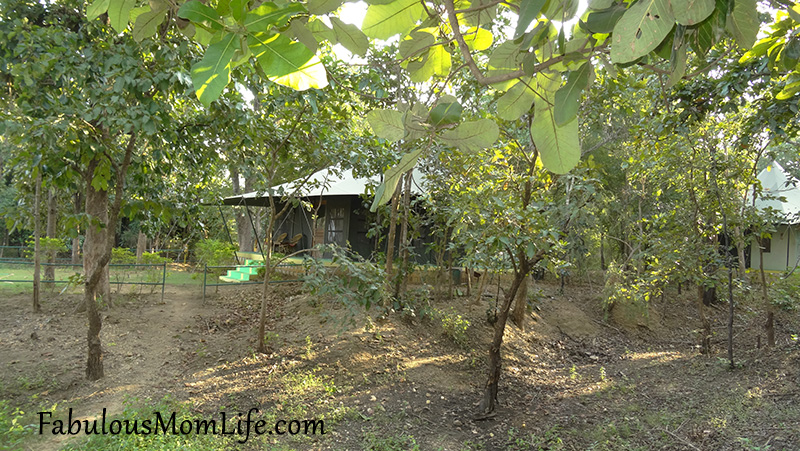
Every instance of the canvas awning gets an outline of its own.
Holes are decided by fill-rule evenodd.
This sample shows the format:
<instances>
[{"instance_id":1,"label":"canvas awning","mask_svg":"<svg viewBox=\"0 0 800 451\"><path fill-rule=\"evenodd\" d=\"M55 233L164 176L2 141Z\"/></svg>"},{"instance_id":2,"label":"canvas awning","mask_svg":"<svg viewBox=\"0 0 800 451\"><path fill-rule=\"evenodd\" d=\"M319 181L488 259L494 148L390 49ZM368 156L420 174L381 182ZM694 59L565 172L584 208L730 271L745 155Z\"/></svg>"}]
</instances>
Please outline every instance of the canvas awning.
<instances>
[{"instance_id":1,"label":"canvas awning","mask_svg":"<svg viewBox=\"0 0 800 451\"><path fill-rule=\"evenodd\" d=\"M324 169L315 173L303 184L304 178L278 185L273 189L272 195L278 197L291 196L309 199L332 196L358 196L367 192L367 187L371 185L377 187L380 183L380 176L357 178L353 176L352 170L341 171L341 175L330 169ZM222 205L228 205L269 206L269 192L259 191L223 198ZM415 168L413 175L414 182L412 186L412 191L421 194L423 190L424 175Z\"/></svg>"},{"instance_id":2,"label":"canvas awning","mask_svg":"<svg viewBox=\"0 0 800 451\"><path fill-rule=\"evenodd\" d=\"M760 210L764 210L768 208L774 209L783 219L783 224L797 224L800 220L800 182L787 173L779 163L773 162L758 174L758 178L761 183L763 190L761 195L755 201L755 207ZM768 195L773 198L763 198Z\"/></svg>"}]
</instances>

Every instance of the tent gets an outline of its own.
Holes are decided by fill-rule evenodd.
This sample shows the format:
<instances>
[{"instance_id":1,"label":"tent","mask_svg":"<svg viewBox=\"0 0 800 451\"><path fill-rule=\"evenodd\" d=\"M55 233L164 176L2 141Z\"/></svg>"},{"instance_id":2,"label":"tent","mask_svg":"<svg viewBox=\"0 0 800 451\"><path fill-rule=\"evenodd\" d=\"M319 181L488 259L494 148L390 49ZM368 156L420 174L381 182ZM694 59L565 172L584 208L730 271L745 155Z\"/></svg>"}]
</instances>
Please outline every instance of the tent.
<instances>
[{"instance_id":1,"label":"tent","mask_svg":"<svg viewBox=\"0 0 800 451\"><path fill-rule=\"evenodd\" d=\"M374 190L380 183L380 176L356 178L350 170L338 171L331 169L323 169L313 174L307 179L301 179L275 186L271 191L276 203L282 206L288 196L304 201L306 208L292 208L288 214L278 220L275 235L289 237L302 236L295 249L307 249L319 244L336 244L343 247L349 246L352 250L368 259L375 250L375 239L367 236L375 216L368 213L372 199L370 186ZM222 204L234 206L270 206L269 191L248 193L223 199ZM424 175L415 169L413 173L412 192L418 195L424 193Z\"/></svg>"},{"instance_id":2,"label":"tent","mask_svg":"<svg viewBox=\"0 0 800 451\"><path fill-rule=\"evenodd\" d=\"M752 243L751 254L751 267L758 270L761 266L759 246L763 249L764 260L763 264L764 270L783 271L794 267L800 255L800 245L798 241L800 225L800 182L785 171L780 164L774 162L757 175L763 190L761 195L755 199L754 204L759 211L773 210L778 219L774 226L776 230L769 239L765 239Z\"/></svg>"}]
</instances>

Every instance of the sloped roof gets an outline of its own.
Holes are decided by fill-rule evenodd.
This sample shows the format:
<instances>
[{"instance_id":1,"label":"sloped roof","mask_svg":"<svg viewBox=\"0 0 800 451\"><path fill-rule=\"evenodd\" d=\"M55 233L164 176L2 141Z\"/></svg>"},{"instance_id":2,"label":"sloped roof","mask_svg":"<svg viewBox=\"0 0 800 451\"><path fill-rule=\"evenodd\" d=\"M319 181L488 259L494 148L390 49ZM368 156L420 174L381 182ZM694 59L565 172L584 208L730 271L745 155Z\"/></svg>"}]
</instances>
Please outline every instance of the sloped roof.
<instances>
[{"instance_id":1,"label":"sloped roof","mask_svg":"<svg viewBox=\"0 0 800 451\"><path fill-rule=\"evenodd\" d=\"M357 196L365 193L368 185L378 186L382 178L379 176L357 178L353 176L352 170L341 171L341 175L337 175L332 169L324 169L315 173L303 184L304 178L275 186L273 196L284 196L291 195L296 192L296 197L309 198L335 196ZM269 205L269 192L251 192L242 195L223 198L222 205L238 205L265 206ZM413 175L412 191L418 194L423 193L424 175L415 168ZM298 184L302 184L298 190Z\"/></svg>"},{"instance_id":2,"label":"sloped roof","mask_svg":"<svg viewBox=\"0 0 800 451\"><path fill-rule=\"evenodd\" d=\"M794 224L800 222L800 182L787 173L779 163L774 162L758 174L758 178L763 188L762 195L757 198L754 205L760 210L771 208L777 211L784 219L783 223ZM763 199L767 194L776 198L771 199ZM782 197L785 201L778 199Z\"/></svg>"}]
</instances>

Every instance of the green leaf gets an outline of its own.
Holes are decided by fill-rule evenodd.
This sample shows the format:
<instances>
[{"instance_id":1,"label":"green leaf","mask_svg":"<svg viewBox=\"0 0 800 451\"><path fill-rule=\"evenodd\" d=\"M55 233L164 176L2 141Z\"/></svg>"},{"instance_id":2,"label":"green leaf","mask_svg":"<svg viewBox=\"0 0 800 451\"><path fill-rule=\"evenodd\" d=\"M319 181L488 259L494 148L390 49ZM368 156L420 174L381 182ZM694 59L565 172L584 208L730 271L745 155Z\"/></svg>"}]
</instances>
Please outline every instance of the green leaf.
<instances>
[{"instance_id":1,"label":"green leaf","mask_svg":"<svg viewBox=\"0 0 800 451\"><path fill-rule=\"evenodd\" d=\"M465 42L472 51L482 51L490 48L493 42L493 36L491 31L478 27L473 27L463 34Z\"/></svg>"},{"instance_id":2,"label":"green leaf","mask_svg":"<svg viewBox=\"0 0 800 451\"><path fill-rule=\"evenodd\" d=\"M499 136L499 129L495 121L488 119L483 119L476 121L471 121L462 123L454 129L443 132L439 138L444 144L456 147L465 152L477 152L493 145L497 140Z\"/></svg>"},{"instance_id":3,"label":"green leaf","mask_svg":"<svg viewBox=\"0 0 800 451\"><path fill-rule=\"evenodd\" d=\"M220 16L215 10L197 0L189 0L181 6L181 7L178 11L178 16L199 24L207 24L214 30L220 30L223 26Z\"/></svg>"},{"instance_id":4,"label":"green leaf","mask_svg":"<svg viewBox=\"0 0 800 451\"><path fill-rule=\"evenodd\" d=\"M461 119L462 107L459 102L453 102L451 103L438 103L431 111L429 117L428 122L437 127L456 123Z\"/></svg>"},{"instance_id":5,"label":"green leaf","mask_svg":"<svg viewBox=\"0 0 800 451\"><path fill-rule=\"evenodd\" d=\"M521 0L519 8L519 14L516 28L514 34L514 39L515 39L521 36L526 32L530 25L538 16L545 4L547 0Z\"/></svg>"},{"instance_id":6,"label":"green leaf","mask_svg":"<svg viewBox=\"0 0 800 451\"><path fill-rule=\"evenodd\" d=\"M299 20L292 20L289 27L289 31L297 41L303 43L311 52L316 54L318 47L318 42L316 38L306 25Z\"/></svg>"},{"instance_id":7,"label":"green leaf","mask_svg":"<svg viewBox=\"0 0 800 451\"><path fill-rule=\"evenodd\" d=\"M437 45L430 48L423 56L421 61L415 61L409 62L407 68L410 74L411 81L419 83L427 81L436 75L443 76L448 75L450 71L452 62L451 57L443 45Z\"/></svg>"},{"instance_id":8,"label":"green leaf","mask_svg":"<svg viewBox=\"0 0 800 451\"><path fill-rule=\"evenodd\" d=\"M795 3L795 4L788 8L788 11L789 15L795 22L800 24L800 3Z\"/></svg>"},{"instance_id":9,"label":"green leaf","mask_svg":"<svg viewBox=\"0 0 800 451\"><path fill-rule=\"evenodd\" d=\"M257 33L249 35L248 45L268 78L275 83L300 91L312 88L322 88L328 85L326 70L317 56L301 43L291 40L283 34L270 35L266 33Z\"/></svg>"},{"instance_id":10,"label":"green leaf","mask_svg":"<svg viewBox=\"0 0 800 451\"><path fill-rule=\"evenodd\" d=\"M420 0L396 0L387 4L371 4L368 8L361 28L365 35L371 38L385 40L397 34L404 34L411 30L416 25L417 21L422 20L425 13L424 8Z\"/></svg>"},{"instance_id":11,"label":"green leaf","mask_svg":"<svg viewBox=\"0 0 800 451\"><path fill-rule=\"evenodd\" d=\"M167 15L168 10L161 10L159 11L152 11L146 12L138 16L135 21L133 31L133 37L137 42L141 42L143 39L154 36L158 28L163 22Z\"/></svg>"},{"instance_id":12,"label":"green leaf","mask_svg":"<svg viewBox=\"0 0 800 451\"><path fill-rule=\"evenodd\" d=\"M678 23L687 26L691 26L700 23L711 15L715 8L715 0L671 0L672 10Z\"/></svg>"},{"instance_id":13,"label":"green leaf","mask_svg":"<svg viewBox=\"0 0 800 451\"><path fill-rule=\"evenodd\" d=\"M534 119L531 125L531 135L541 157L544 167L557 174L564 174L576 166L580 159L581 152L579 138L578 121L575 119L562 126L556 125L554 110L549 101L550 97L541 101L537 99Z\"/></svg>"},{"instance_id":14,"label":"green leaf","mask_svg":"<svg viewBox=\"0 0 800 451\"><path fill-rule=\"evenodd\" d=\"M308 11L312 14L317 15L322 15L327 14L334 11L340 7L342 3L342 0L309 0L307 4Z\"/></svg>"},{"instance_id":15,"label":"green leaf","mask_svg":"<svg viewBox=\"0 0 800 451\"><path fill-rule=\"evenodd\" d=\"M239 40L236 34L228 33L218 42L208 47L202 60L192 66L192 80L198 99L207 107L220 96L230 80L231 60L238 46Z\"/></svg>"},{"instance_id":16,"label":"green leaf","mask_svg":"<svg viewBox=\"0 0 800 451\"><path fill-rule=\"evenodd\" d=\"M375 135L381 138L391 141L396 141L401 139L405 136L405 131L403 123L403 113L395 110L385 109L377 109L367 112L366 118Z\"/></svg>"},{"instance_id":17,"label":"green leaf","mask_svg":"<svg viewBox=\"0 0 800 451\"><path fill-rule=\"evenodd\" d=\"M694 51L701 55L705 55L714 44L714 28L713 21L709 19L694 29L690 30L689 41Z\"/></svg>"},{"instance_id":18,"label":"green leaf","mask_svg":"<svg viewBox=\"0 0 800 451\"><path fill-rule=\"evenodd\" d=\"M305 12L305 8L300 3L291 3L287 6L278 6L272 2L265 2L255 9L246 14L244 24L249 32L264 32L268 31L270 27L284 27L292 16Z\"/></svg>"},{"instance_id":19,"label":"green leaf","mask_svg":"<svg viewBox=\"0 0 800 451\"><path fill-rule=\"evenodd\" d=\"M614 27L612 39L611 58L612 62L619 64L632 62L651 52L660 44L673 28L675 20L670 7L668 0L640 0L628 9Z\"/></svg>"},{"instance_id":20,"label":"green leaf","mask_svg":"<svg viewBox=\"0 0 800 451\"><path fill-rule=\"evenodd\" d=\"M356 55L363 56L365 55L369 47L369 41L367 37L359 28L354 25L344 23L338 18L334 17L330 17L330 21L333 28L333 31L339 43L352 53Z\"/></svg>"},{"instance_id":21,"label":"green leaf","mask_svg":"<svg viewBox=\"0 0 800 451\"><path fill-rule=\"evenodd\" d=\"M435 43L435 37L430 33L422 31L413 31L404 39L400 42L399 47L400 55L404 58L419 57L422 51L434 45Z\"/></svg>"},{"instance_id":22,"label":"green leaf","mask_svg":"<svg viewBox=\"0 0 800 451\"><path fill-rule=\"evenodd\" d=\"M576 70L571 72L565 85L558 90L555 94L554 101L554 118L556 125L560 127L565 125L576 118L580 102L581 93L589 84L590 77L593 69L591 63L587 61Z\"/></svg>"},{"instance_id":23,"label":"green leaf","mask_svg":"<svg viewBox=\"0 0 800 451\"><path fill-rule=\"evenodd\" d=\"M248 0L231 0L229 4L232 16L237 22L242 23L247 14L248 8Z\"/></svg>"},{"instance_id":24,"label":"green leaf","mask_svg":"<svg viewBox=\"0 0 800 451\"><path fill-rule=\"evenodd\" d=\"M417 162L424 148L421 147L416 150L404 155L398 164L387 171L384 176L384 182L377 188L374 201L370 209L374 213L378 207L390 201L403 174L413 169Z\"/></svg>"},{"instance_id":25,"label":"green leaf","mask_svg":"<svg viewBox=\"0 0 800 451\"><path fill-rule=\"evenodd\" d=\"M532 78L528 78L515 84L502 96L498 99L496 108L498 116L505 120L516 120L531 109L536 96L535 90L530 85Z\"/></svg>"},{"instance_id":26,"label":"green leaf","mask_svg":"<svg viewBox=\"0 0 800 451\"><path fill-rule=\"evenodd\" d=\"M626 11L626 7L623 5L615 5L610 8L590 13L585 20L586 28L593 33L610 33L613 31L614 27Z\"/></svg>"},{"instance_id":27,"label":"green leaf","mask_svg":"<svg viewBox=\"0 0 800 451\"><path fill-rule=\"evenodd\" d=\"M760 24L756 4L756 0L734 0L733 9L727 22L727 27L741 48L748 49L752 48L756 40Z\"/></svg>"},{"instance_id":28,"label":"green leaf","mask_svg":"<svg viewBox=\"0 0 800 451\"><path fill-rule=\"evenodd\" d=\"M110 0L108 10L109 21L111 26L119 33L121 33L127 28L131 11L135 5L136 0Z\"/></svg>"},{"instance_id":29,"label":"green leaf","mask_svg":"<svg viewBox=\"0 0 800 451\"><path fill-rule=\"evenodd\" d=\"M674 67L667 83L667 88L671 88L680 81L686 72L687 56L687 44L685 42L676 49L673 49L673 54L672 58Z\"/></svg>"},{"instance_id":30,"label":"green leaf","mask_svg":"<svg viewBox=\"0 0 800 451\"><path fill-rule=\"evenodd\" d=\"M94 0L87 8L86 12L87 18L90 21L95 19L104 13L108 11L110 0Z\"/></svg>"},{"instance_id":31,"label":"green leaf","mask_svg":"<svg viewBox=\"0 0 800 451\"><path fill-rule=\"evenodd\" d=\"M328 41L333 45L337 43L336 37L333 30L320 20L310 20L307 25L308 30L309 30L317 41L318 42Z\"/></svg>"}]
</instances>

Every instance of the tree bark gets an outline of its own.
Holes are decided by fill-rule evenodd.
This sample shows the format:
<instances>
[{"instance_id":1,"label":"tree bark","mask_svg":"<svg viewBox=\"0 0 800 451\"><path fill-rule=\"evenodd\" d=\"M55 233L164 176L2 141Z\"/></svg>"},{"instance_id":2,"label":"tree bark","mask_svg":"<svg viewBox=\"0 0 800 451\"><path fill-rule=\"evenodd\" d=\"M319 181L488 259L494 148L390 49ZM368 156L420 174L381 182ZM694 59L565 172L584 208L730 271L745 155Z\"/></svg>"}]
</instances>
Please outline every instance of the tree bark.
<instances>
[{"instance_id":1,"label":"tree bark","mask_svg":"<svg viewBox=\"0 0 800 451\"><path fill-rule=\"evenodd\" d=\"M759 263L760 271L759 270L762 290L762 294L767 311L767 319L764 326L767 340L767 346L771 347L775 346L774 315L774 309L768 295L767 283L765 273L763 261L763 249L759 244L760 265Z\"/></svg>"},{"instance_id":2,"label":"tree bark","mask_svg":"<svg viewBox=\"0 0 800 451\"><path fill-rule=\"evenodd\" d=\"M33 311L37 313L41 312L40 295L40 279L41 257L41 247L40 243L41 227L40 214L42 181L41 168L37 168L37 176L35 182L34 212L33 216L34 226L34 264L33 297Z\"/></svg>"},{"instance_id":3,"label":"tree bark","mask_svg":"<svg viewBox=\"0 0 800 451\"><path fill-rule=\"evenodd\" d=\"M501 350L505 328L508 318L510 309L519 289L532 267L542 258L544 252L540 250L532 260L526 260L524 252L519 252L519 266L515 272L515 276L509 291L506 295L497 315L497 320L494 326L493 340L489 352L489 375L485 386L484 393L479 409L484 416L495 412L502 362Z\"/></svg>"},{"instance_id":4,"label":"tree bark","mask_svg":"<svg viewBox=\"0 0 800 451\"><path fill-rule=\"evenodd\" d=\"M396 299L405 292L407 279L409 270L409 242L408 242L410 210L410 196L412 177L412 171L409 171L404 178L403 205L403 213L401 226L400 239L399 238L400 247L399 251L400 255L400 272L396 280L394 296Z\"/></svg>"},{"instance_id":5,"label":"tree bark","mask_svg":"<svg viewBox=\"0 0 800 451\"><path fill-rule=\"evenodd\" d=\"M88 380L97 380L104 377L103 356L100 335L102 323L97 304L98 293L103 291L103 281L108 282L108 265L110 261L115 237L114 233L122 204L125 178L136 142L136 133L129 137L122 163L116 167L114 201L109 210L108 205L108 191L95 189L92 184L101 156L97 156L90 161L84 174L86 186L86 211L90 219L86 234L84 265L86 276L84 302L89 325L87 335L87 360L86 375Z\"/></svg>"},{"instance_id":6,"label":"tree bark","mask_svg":"<svg viewBox=\"0 0 800 451\"><path fill-rule=\"evenodd\" d=\"M58 212L57 205L57 199L55 189L51 187L48 191L48 208L47 215L46 236L50 239L57 239L57 216ZM45 280L51 281L55 281L55 269L56 251L50 250L47 255L47 262L49 265L45 267ZM48 291L52 291L54 288L54 283L48 283L47 285Z\"/></svg>"},{"instance_id":7,"label":"tree bark","mask_svg":"<svg viewBox=\"0 0 800 451\"><path fill-rule=\"evenodd\" d=\"M71 264L76 265L80 264L81 259L80 244L80 229L78 229L75 236L72 240L71 260ZM82 197L79 192L74 195L74 213L76 216L80 214L82 210Z\"/></svg>"},{"instance_id":8,"label":"tree bark","mask_svg":"<svg viewBox=\"0 0 800 451\"><path fill-rule=\"evenodd\" d=\"M261 306L259 316L259 326L257 334L257 351L261 353L267 353L265 338L267 310L270 290L270 283L272 268L271 260L273 245L273 230L276 220L276 216L274 206L271 195L270 200L271 205L269 209L266 238L266 247L264 250L265 259L264 266L265 270L264 275L264 283L262 293Z\"/></svg>"},{"instance_id":9,"label":"tree bark","mask_svg":"<svg viewBox=\"0 0 800 451\"><path fill-rule=\"evenodd\" d=\"M512 320L520 329L524 331L525 326L524 324L527 311L527 304L528 292L529 278L527 275L522 282L517 293L513 311Z\"/></svg>"},{"instance_id":10,"label":"tree bark","mask_svg":"<svg viewBox=\"0 0 800 451\"><path fill-rule=\"evenodd\" d=\"M392 198L390 206L390 221L387 239L386 264L385 269L387 282L390 283L393 279L393 268L395 243L398 208L399 199L401 191L402 183L398 183ZM389 302L388 298L385 302Z\"/></svg>"},{"instance_id":11,"label":"tree bark","mask_svg":"<svg viewBox=\"0 0 800 451\"><path fill-rule=\"evenodd\" d=\"M136 258L137 264L141 264L142 262L143 255L146 249L147 243L147 236L140 230L138 234L137 239Z\"/></svg>"},{"instance_id":12,"label":"tree bark","mask_svg":"<svg viewBox=\"0 0 800 451\"><path fill-rule=\"evenodd\" d=\"M701 353L706 355L710 353L711 325L705 313L705 301L704 303L706 288L701 284L697 286L697 291L696 304L702 327L701 332L700 343Z\"/></svg>"}]
</instances>

